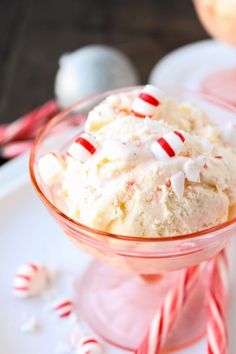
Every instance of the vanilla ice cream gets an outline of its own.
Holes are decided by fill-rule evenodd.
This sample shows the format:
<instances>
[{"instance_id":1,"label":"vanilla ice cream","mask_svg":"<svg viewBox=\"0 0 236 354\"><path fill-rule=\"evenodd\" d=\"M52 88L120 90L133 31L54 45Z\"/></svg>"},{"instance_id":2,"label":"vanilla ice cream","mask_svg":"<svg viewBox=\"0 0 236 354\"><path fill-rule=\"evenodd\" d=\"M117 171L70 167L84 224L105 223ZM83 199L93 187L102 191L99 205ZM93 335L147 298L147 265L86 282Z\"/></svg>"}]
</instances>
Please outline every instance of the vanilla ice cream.
<instances>
[{"instance_id":1,"label":"vanilla ice cream","mask_svg":"<svg viewBox=\"0 0 236 354\"><path fill-rule=\"evenodd\" d=\"M112 95L108 97L90 112L85 127L85 133L96 139L96 146L86 160L81 161L67 154L64 158L63 173L57 174L61 180L56 182L58 186L58 196L64 200L66 213L72 218L92 228L123 235L153 237L163 237L189 233L211 227L227 220L231 206L236 203L236 149L223 139L221 128L214 124L200 108L190 103L179 104L162 94L162 100L152 115L141 118L134 114L132 107L140 92L136 90L131 92ZM168 140L170 135L177 143L178 147L171 156L160 158L155 149L166 148L159 143Z\"/></svg>"}]
</instances>

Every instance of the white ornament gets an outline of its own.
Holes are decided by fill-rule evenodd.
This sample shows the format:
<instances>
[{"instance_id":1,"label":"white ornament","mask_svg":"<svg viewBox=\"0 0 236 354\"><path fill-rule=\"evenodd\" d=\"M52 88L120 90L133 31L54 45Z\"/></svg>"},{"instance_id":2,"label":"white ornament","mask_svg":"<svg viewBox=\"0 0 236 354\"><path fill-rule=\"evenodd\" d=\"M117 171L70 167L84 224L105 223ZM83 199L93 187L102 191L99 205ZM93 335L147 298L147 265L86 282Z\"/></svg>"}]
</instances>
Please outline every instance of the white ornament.
<instances>
[{"instance_id":1,"label":"white ornament","mask_svg":"<svg viewBox=\"0 0 236 354\"><path fill-rule=\"evenodd\" d=\"M172 189L176 195L178 199L180 199L182 198L184 193L185 177L183 172L181 171L179 172L178 172L172 176L170 178L171 185Z\"/></svg>"},{"instance_id":2,"label":"white ornament","mask_svg":"<svg viewBox=\"0 0 236 354\"><path fill-rule=\"evenodd\" d=\"M13 291L15 296L21 298L25 298L38 295L42 293L47 286L49 282L48 272L46 268L38 264L31 262L23 265L18 268L14 278L13 285Z\"/></svg>"},{"instance_id":3,"label":"white ornament","mask_svg":"<svg viewBox=\"0 0 236 354\"><path fill-rule=\"evenodd\" d=\"M59 179L60 175L64 172L65 168L65 163L64 159L60 156L55 154L56 153L49 153L40 157L39 161L38 162L38 167L39 173L41 178L44 183L50 185L54 183Z\"/></svg>"},{"instance_id":4,"label":"white ornament","mask_svg":"<svg viewBox=\"0 0 236 354\"><path fill-rule=\"evenodd\" d=\"M200 182L200 173L204 166L206 161L204 157L199 157L195 159L189 159L184 165L184 172L187 179L191 182Z\"/></svg>"},{"instance_id":5,"label":"white ornament","mask_svg":"<svg viewBox=\"0 0 236 354\"><path fill-rule=\"evenodd\" d=\"M90 46L83 47L71 53L64 54L59 61L59 69L56 76L54 89L57 100L61 107L67 107L79 100L92 95L109 90L129 86L134 86L138 84L139 80L134 66L128 58L122 52L115 48L103 45L88 45Z\"/></svg>"}]
</instances>

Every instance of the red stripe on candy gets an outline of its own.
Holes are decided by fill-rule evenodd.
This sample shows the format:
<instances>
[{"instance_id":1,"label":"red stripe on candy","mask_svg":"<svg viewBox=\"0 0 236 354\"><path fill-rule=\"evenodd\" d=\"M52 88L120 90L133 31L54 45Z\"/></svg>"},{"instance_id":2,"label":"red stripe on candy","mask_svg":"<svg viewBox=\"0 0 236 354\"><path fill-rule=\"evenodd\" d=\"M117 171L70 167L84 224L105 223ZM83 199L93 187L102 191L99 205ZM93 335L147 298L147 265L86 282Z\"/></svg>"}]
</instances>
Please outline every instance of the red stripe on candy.
<instances>
[{"instance_id":1,"label":"red stripe on candy","mask_svg":"<svg viewBox=\"0 0 236 354\"><path fill-rule=\"evenodd\" d=\"M68 310L68 311L64 313L59 315L60 318L68 317L71 313L71 310Z\"/></svg>"},{"instance_id":2,"label":"red stripe on candy","mask_svg":"<svg viewBox=\"0 0 236 354\"><path fill-rule=\"evenodd\" d=\"M161 311L159 326L158 333L158 337L161 337L162 332L163 334L164 322L163 324L164 320L164 308L162 308ZM157 352L157 354L160 350L160 343L161 342L157 343L156 344L155 352Z\"/></svg>"},{"instance_id":3,"label":"red stripe on candy","mask_svg":"<svg viewBox=\"0 0 236 354\"><path fill-rule=\"evenodd\" d=\"M163 149L168 155L170 157L171 157L175 156L175 152L174 151L168 143L162 136L161 138L160 138L156 140Z\"/></svg>"},{"instance_id":4,"label":"red stripe on candy","mask_svg":"<svg viewBox=\"0 0 236 354\"><path fill-rule=\"evenodd\" d=\"M35 271L38 271L39 270L38 266L33 263L29 263L28 265Z\"/></svg>"},{"instance_id":5,"label":"red stripe on candy","mask_svg":"<svg viewBox=\"0 0 236 354\"><path fill-rule=\"evenodd\" d=\"M22 287L24 286L20 287L15 286L14 289L14 290L19 291L26 291L30 289L27 287Z\"/></svg>"},{"instance_id":6,"label":"red stripe on candy","mask_svg":"<svg viewBox=\"0 0 236 354\"><path fill-rule=\"evenodd\" d=\"M150 95L146 93L141 92L139 95L139 98L148 103L156 107L157 106L161 103L157 100L157 99Z\"/></svg>"},{"instance_id":7,"label":"red stripe on candy","mask_svg":"<svg viewBox=\"0 0 236 354\"><path fill-rule=\"evenodd\" d=\"M210 293L213 299L218 312L222 318L224 316L224 312L222 308L221 307L221 303L220 305L219 301L213 291L210 291Z\"/></svg>"},{"instance_id":8,"label":"red stripe on candy","mask_svg":"<svg viewBox=\"0 0 236 354\"><path fill-rule=\"evenodd\" d=\"M181 140L183 143L185 141L185 137L184 139L183 133L182 135L179 131L174 131L174 135L175 133Z\"/></svg>"},{"instance_id":9,"label":"red stripe on candy","mask_svg":"<svg viewBox=\"0 0 236 354\"><path fill-rule=\"evenodd\" d=\"M214 353L209 343L208 344L207 351L208 349L207 353L210 354L214 354Z\"/></svg>"},{"instance_id":10,"label":"red stripe on candy","mask_svg":"<svg viewBox=\"0 0 236 354\"><path fill-rule=\"evenodd\" d=\"M82 345L84 345L92 343L97 344L97 341L94 339L88 339L84 341L83 340Z\"/></svg>"},{"instance_id":11,"label":"red stripe on candy","mask_svg":"<svg viewBox=\"0 0 236 354\"><path fill-rule=\"evenodd\" d=\"M29 281L31 281L31 278L29 276L21 274L16 274L16 277L19 278Z\"/></svg>"},{"instance_id":12,"label":"red stripe on candy","mask_svg":"<svg viewBox=\"0 0 236 354\"><path fill-rule=\"evenodd\" d=\"M72 302L70 301L66 301L62 303L55 307L56 310L58 310L66 306L72 305Z\"/></svg>"},{"instance_id":13,"label":"red stripe on candy","mask_svg":"<svg viewBox=\"0 0 236 354\"><path fill-rule=\"evenodd\" d=\"M75 141L77 143L83 146L91 155L95 153L96 150L94 146L87 140L82 137L78 137Z\"/></svg>"}]
</instances>

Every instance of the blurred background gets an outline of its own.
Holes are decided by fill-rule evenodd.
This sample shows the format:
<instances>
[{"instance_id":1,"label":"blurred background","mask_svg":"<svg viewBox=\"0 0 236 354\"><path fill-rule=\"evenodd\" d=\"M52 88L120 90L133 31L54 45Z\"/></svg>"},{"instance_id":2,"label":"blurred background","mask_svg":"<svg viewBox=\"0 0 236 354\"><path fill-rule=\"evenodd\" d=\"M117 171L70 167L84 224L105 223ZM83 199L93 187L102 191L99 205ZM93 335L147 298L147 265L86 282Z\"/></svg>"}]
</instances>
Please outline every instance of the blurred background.
<instances>
[{"instance_id":1,"label":"blurred background","mask_svg":"<svg viewBox=\"0 0 236 354\"><path fill-rule=\"evenodd\" d=\"M166 54L172 50L185 44L207 38L207 35L196 16L192 2L188 0L147 0L143 1L131 0L20 0L0 0L0 68L1 72L0 89L0 123L5 123L13 121L23 114L42 104L54 96L54 81L57 70L59 57L64 53L73 51L85 45L97 43L111 45L119 49L131 59L139 72L141 83L145 83L154 65Z\"/></svg>"}]
</instances>

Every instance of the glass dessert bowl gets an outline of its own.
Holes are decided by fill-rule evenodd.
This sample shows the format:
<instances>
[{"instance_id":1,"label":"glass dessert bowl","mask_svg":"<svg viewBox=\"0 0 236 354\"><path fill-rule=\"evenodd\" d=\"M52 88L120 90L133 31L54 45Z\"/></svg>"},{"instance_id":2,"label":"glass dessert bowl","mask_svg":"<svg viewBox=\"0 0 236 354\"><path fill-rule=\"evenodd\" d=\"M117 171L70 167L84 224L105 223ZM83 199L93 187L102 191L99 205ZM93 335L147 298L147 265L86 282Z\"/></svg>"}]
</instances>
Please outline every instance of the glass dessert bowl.
<instances>
[{"instance_id":1,"label":"glass dessert bowl","mask_svg":"<svg viewBox=\"0 0 236 354\"><path fill-rule=\"evenodd\" d=\"M213 95L235 106L236 102L236 76L235 57L236 35L235 37L236 29L236 2L233 0L193 0L194 6L199 19L208 34L217 40L221 41L227 45L232 47L232 59L235 61L230 64L225 63L223 51L222 54L222 60L219 60L217 70L209 70L209 71L201 84L201 91ZM209 47L209 53L211 50Z\"/></svg>"},{"instance_id":2,"label":"glass dessert bowl","mask_svg":"<svg viewBox=\"0 0 236 354\"><path fill-rule=\"evenodd\" d=\"M66 214L63 203L58 196L53 188L49 188L43 184L39 174L38 165L39 158L43 155L52 151L66 151L68 144L81 133L90 110L112 93L129 92L135 88L130 88L104 93L80 102L53 118L42 130L38 136L31 151L30 162L30 173L32 182L39 196L52 215L62 228L67 236L81 249L96 258L86 271L82 280L78 281L75 291L79 315L102 337L109 342L122 348L131 350L136 349L147 331L150 322L156 310L162 303L168 290L175 284L182 269L208 260L225 247L229 239L236 232L236 220L234 216L224 223L203 231L176 236L160 237L143 237L118 235L94 229L74 220ZM184 310L176 324L166 343L166 351L174 350L187 345L199 339L205 332L206 317L205 298L205 289L208 280L207 273L198 282ZM233 121L236 117L236 111L232 108L215 100L195 93L174 90L168 93L178 101L187 100L197 104L207 112L211 118L216 117L217 123L222 124L227 121ZM57 198L57 203L52 202Z\"/></svg>"},{"instance_id":3,"label":"glass dessert bowl","mask_svg":"<svg viewBox=\"0 0 236 354\"><path fill-rule=\"evenodd\" d=\"M227 43L235 46L236 42L235 38L236 24L235 20L236 18L236 6L235 1L229 0L193 0L198 16L204 27L210 35L223 41Z\"/></svg>"}]
</instances>

